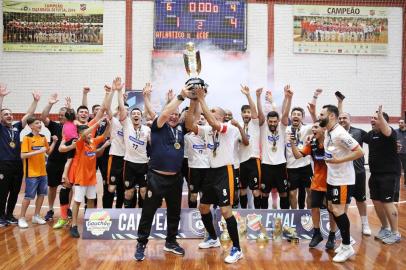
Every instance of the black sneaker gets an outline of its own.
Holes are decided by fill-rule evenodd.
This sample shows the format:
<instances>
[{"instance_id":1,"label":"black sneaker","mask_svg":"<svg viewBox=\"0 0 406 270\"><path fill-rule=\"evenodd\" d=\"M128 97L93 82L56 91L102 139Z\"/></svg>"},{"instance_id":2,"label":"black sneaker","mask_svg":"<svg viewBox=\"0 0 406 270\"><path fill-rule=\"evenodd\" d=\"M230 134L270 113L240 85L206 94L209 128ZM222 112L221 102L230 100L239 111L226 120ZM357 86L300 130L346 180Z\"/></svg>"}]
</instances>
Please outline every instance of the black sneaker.
<instances>
[{"instance_id":1,"label":"black sneaker","mask_svg":"<svg viewBox=\"0 0 406 270\"><path fill-rule=\"evenodd\" d=\"M69 219L72 219L72 212L70 208L68 208L67 213Z\"/></svg>"},{"instance_id":2,"label":"black sneaker","mask_svg":"<svg viewBox=\"0 0 406 270\"><path fill-rule=\"evenodd\" d=\"M9 225L8 220L7 222L6 218L2 217L0 217L0 227L4 227Z\"/></svg>"},{"instance_id":3,"label":"black sneaker","mask_svg":"<svg viewBox=\"0 0 406 270\"><path fill-rule=\"evenodd\" d=\"M319 233L314 233L312 238L309 244L309 247L312 248L316 247L322 240L323 242L323 238L321 234Z\"/></svg>"},{"instance_id":4,"label":"black sneaker","mask_svg":"<svg viewBox=\"0 0 406 270\"><path fill-rule=\"evenodd\" d=\"M174 242L166 242L164 247L164 251L171 252L178 255L182 255L182 257L185 253L185 251L176 241Z\"/></svg>"},{"instance_id":5,"label":"black sneaker","mask_svg":"<svg viewBox=\"0 0 406 270\"><path fill-rule=\"evenodd\" d=\"M136 251L134 257L137 261L141 261L145 259L145 254L144 254L146 246L145 244L139 243L138 243L136 247Z\"/></svg>"},{"instance_id":6,"label":"black sneaker","mask_svg":"<svg viewBox=\"0 0 406 270\"><path fill-rule=\"evenodd\" d=\"M12 215L8 215L7 217L6 215L6 221L10 224L18 224L18 220Z\"/></svg>"},{"instance_id":7,"label":"black sneaker","mask_svg":"<svg viewBox=\"0 0 406 270\"><path fill-rule=\"evenodd\" d=\"M80 238L80 234L79 234L77 226L72 226L70 229L70 233L71 237L76 238Z\"/></svg>"},{"instance_id":8,"label":"black sneaker","mask_svg":"<svg viewBox=\"0 0 406 270\"><path fill-rule=\"evenodd\" d=\"M53 210L49 210L46 215L44 219L46 220L44 221L47 221L52 220L54 215L54 211Z\"/></svg>"},{"instance_id":9,"label":"black sneaker","mask_svg":"<svg viewBox=\"0 0 406 270\"><path fill-rule=\"evenodd\" d=\"M335 234L333 235L330 234L326 243L325 248L328 250L333 250L335 247Z\"/></svg>"}]
</instances>

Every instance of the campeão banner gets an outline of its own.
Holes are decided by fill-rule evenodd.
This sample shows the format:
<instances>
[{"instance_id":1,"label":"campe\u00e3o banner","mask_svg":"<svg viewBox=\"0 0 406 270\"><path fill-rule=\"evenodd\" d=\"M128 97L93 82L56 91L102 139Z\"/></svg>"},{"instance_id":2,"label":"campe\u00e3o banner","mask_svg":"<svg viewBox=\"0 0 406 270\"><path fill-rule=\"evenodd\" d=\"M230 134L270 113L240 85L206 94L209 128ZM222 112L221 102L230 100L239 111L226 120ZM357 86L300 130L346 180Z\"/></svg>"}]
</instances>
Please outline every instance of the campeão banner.
<instances>
[{"instance_id":1,"label":"campe\u00e3o banner","mask_svg":"<svg viewBox=\"0 0 406 270\"><path fill-rule=\"evenodd\" d=\"M266 231L268 236L271 238L275 227L275 219L280 219L282 227L287 228L294 229L298 237L302 239L311 239L313 232L313 225L310 210L277 210L233 209L233 214L236 218L239 232L245 231L244 235L247 240L253 240L257 238L261 225ZM85 239L116 240L132 239L136 239L138 226L140 221L142 209L136 208L134 209L87 209L85 214L82 238ZM203 238L205 233L204 227L199 210L195 209L182 209L178 237L181 238ZM167 227L166 226L167 222L166 209L160 207L155 214L151 230L151 237L158 239L165 239ZM321 209L321 233L327 238L330 229L328 212ZM218 208L214 213L215 228L219 236L225 227L222 223L221 213ZM339 237L339 232L336 233L337 237Z\"/></svg>"},{"instance_id":2,"label":"campe\u00e3o banner","mask_svg":"<svg viewBox=\"0 0 406 270\"><path fill-rule=\"evenodd\" d=\"M104 6L102 1L65 2L63 1L21 1L3 0L3 51L37 52L103 52L103 18Z\"/></svg>"},{"instance_id":3,"label":"campe\u00e3o banner","mask_svg":"<svg viewBox=\"0 0 406 270\"><path fill-rule=\"evenodd\" d=\"M388 10L384 7L319 6L305 5L295 5L293 8L293 41L294 53L336 54L376 55L386 55L388 47Z\"/></svg>"}]
</instances>

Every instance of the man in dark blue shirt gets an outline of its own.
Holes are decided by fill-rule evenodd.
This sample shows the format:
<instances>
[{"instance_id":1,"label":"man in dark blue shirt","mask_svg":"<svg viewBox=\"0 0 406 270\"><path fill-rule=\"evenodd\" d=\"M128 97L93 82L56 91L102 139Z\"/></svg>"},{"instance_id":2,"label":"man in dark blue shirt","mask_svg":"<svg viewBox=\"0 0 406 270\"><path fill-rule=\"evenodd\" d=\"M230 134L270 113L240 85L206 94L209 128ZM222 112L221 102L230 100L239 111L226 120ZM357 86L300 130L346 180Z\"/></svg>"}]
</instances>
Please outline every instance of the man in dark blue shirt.
<instances>
[{"instance_id":1,"label":"man in dark blue shirt","mask_svg":"<svg viewBox=\"0 0 406 270\"><path fill-rule=\"evenodd\" d=\"M186 132L184 125L179 123L179 114L178 107L189 94L189 87L185 86L177 97L171 100L165 107L160 115L157 118L152 110L150 99L151 87L149 83L143 90L145 107L148 113L154 119L151 129L151 142L150 161L148 165L149 169L147 176L147 192L138 229L138 242L135 254L135 259L141 261L145 258L144 254L156 210L160 207L164 197L167 207L167 236L164 250L179 255L185 255L184 249L177 243L176 239L180 218L183 178L181 171L184 154L184 135Z\"/></svg>"},{"instance_id":2,"label":"man in dark blue shirt","mask_svg":"<svg viewBox=\"0 0 406 270\"><path fill-rule=\"evenodd\" d=\"M12 215L15 207L22 182L23 172L22 162L20 156L21 149L20 134L26 123L26 119L35 112L36 107L39 100L40 96L37 92L33 92L33 101L26 114L21 120L13 125L14 118L10 109L2 107L4 97L10 93L6 88L7 87L0 86L0 167L0 228L9 224L17 224L17 219Z\"/></svg>"}]
</instances>

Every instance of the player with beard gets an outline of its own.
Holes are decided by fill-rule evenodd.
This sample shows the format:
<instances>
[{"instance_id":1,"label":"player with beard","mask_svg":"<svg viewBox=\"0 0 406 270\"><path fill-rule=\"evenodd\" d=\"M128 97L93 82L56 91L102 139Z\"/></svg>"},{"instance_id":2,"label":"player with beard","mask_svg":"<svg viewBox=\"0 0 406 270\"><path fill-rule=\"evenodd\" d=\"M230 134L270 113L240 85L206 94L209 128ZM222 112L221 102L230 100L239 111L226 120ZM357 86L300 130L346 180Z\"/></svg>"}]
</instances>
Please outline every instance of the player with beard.
<instances>
[{"instance_id":1,"label":"player with beard","mask_svg":"<svg viewBox=\"0 0 406 270\"><path fill-rule=\"evenodd\" d=\"M244 131L250 141L248 145L241 143L239 147L240 175L240 203L242 208L247 208L247 186L252 191L254 198L254 205L255 209L261 209L261 168L259 142L260 138L259 129L260 124L262 124L258 118L257 108L251 97L249 88L246 86L241 86L241 91L247 98L249 105L243 105L241 109L241 115L244 122L239 125L243 126Z\"/></svg>"},{"instance_id":2,"label":"player with beard","mask_svg":"<svg viewBox=\"0 0 406 270\"><path fill-rule=\"evenodd\" d=\"M382 111L382 105L380 105L375 115L371 119L372 130L368 132L365 137L365 141L369 146L369 163L371 174L369 181L370 195L374 205L376 213L381 223L381 228L379 232L375 237L386 244L393 244L401 241L401 236L398 229L398 210L394 204L396 185L400 178L401 170L401 166L397 151L397 136L395 130L389 126L389 116Z\"/></svg>"},{"instance_id":3,"label":"player with beard","mask_svg":"<svg viewBox=\"0 0 406 270\"><path fill-rule=\"evenodd\" d=\"M353 194L350 195L355 198L362 224L362 233L367 236L371 235L371 230L369 226L367 213L366 194L366 174L364 164L364 156L358 159L353 161L355 172L355 184L353 188ZM351 125L351 117L349 113L343 112L339 114L339 123L359 144L362 148L363 144L364 138L367 133L363 129L356 128Z\"/></svg>"},{"instance_id":4,"label":"player with beard","mask_svg":"<svg viewBox=\"0 0 406 270\"><path fill-rule=\"evenodd\" d=\"M289 188L290 205L292 209L297 209L298 205L298 190L299 188L299 208L303 210L307 193L307 199L306 201L309 208L310 206L310 190L311 180L313 173L310 163L310 157L306 156L299 159L295 159L291 147L290 142L287 142L286 147L287 172ZM286 132L290 136L296 137L296 145L301 151L306 141L307 136L311 135L311 125L304 125L303 121L305 113L302 107L293 107L291 113L291 125L287 127ZM314 122L317 118L313 112L310 113ZM289 84L287 88L291 91ZM282 112L284 112L283 108ZM301 188L302 192L300 192Z\"/></svg>"},{"instance_id":5,"label":"player with beard","mask_svg":"<svg viewBox=\"0 0 406 270\"><path fill-rule=\"evenodd\" d=\"M23 166L20 154L21 150L20 133L26 125L27 118L35 112L40 96L38 92L33 91L33 101L26 114L21 120L13 124L14 118L10 109L2 107L4 97L11 92L4 86L0 85L0 158L0 227L6 226L9 224L17 224L18 220L13 215L19 192L21 187L23 176Z\"/></svg>"},{"instance_id":6,"label":"player with beard","mask_svg":"<svg viewBox=\"0 0 406 270\"><path fill-rule=\"evenodd\" d=\"M314 174L311 185L311 200L312 216L314 231L312 238L309 244L309 247L314 248L323 240L320 230L320 208L325 207L327 203L326 199L327 181L326 183L327 173L327 167L324 158L324 139L325 129L320 127L320 121L318 120L313 124L312 131L313 134L302 150L299 150L294 141L295 137L291 137L291 145L294 156L298 159L308 155L312 157L314 164ZM330 231L328 239L325 245L326 249L334 249L335 243L336 226L333 215L330 212Z\"/></svg>"},{"instance_id":7,"label":"player with beard","mask_svg":"<svg viewBox=\"0 0 406 270\"><path fill-rule=\"evenodd\" d=\"M179 123L179 114L178 107L190 93L191 85L183 87L179 95L167 104L158 117L153 113L151 102L146 95L144 100L145 107L149 114L154 120L151 129L151 139L150 160L148 165L147 182L147 195L144 203L140 221L138 228L138 242L134 256L136 260L141 261L145 259L145 250L156 210L160 207L163 197L167 205L167 236L164 251L171 252L178 255L185 255L185 250L177 243L176 239L180 219L183 179L181 171L184 154L184 134L186 134L186 130L183 124Z\"/></svg>"},{"instance_id":8,"label":"player with beard","mask_svg":"<svg viewBox=\"0 0 406 270\"><path fill-rule=\"evenodd\" d=\"M203 224L209 235L209 237L199 244L199 248L204 249L220 247L220 241L216 234L213 224L213 219L210 210L210 205L215 204L219 206L222 214L227 224L227 228L233 245L229 254L225 259L225 263L234 263L243 258L243 254L239 244L239 238L236 220L232 213L233 195L234 194L233 187L234 180L233 171L233 148L236 135L238 132L237 128L228 123L224 123L224 117L225 113L223 109L216 107L210 110L205 101L205 94L204 89L200 88L196 90L197 98L201 106L203 112L210 126L200 126L196 125L188 114L186 124L188 129L199 135L203 136L208 143L210 168L205 178L202 182L202 196L199 207Z\"/></svg>"},{"instance_id":9,"label":"player with beard","mask_svg":"<svg viewBox=\"0 0 406 270\"><path fill-rule=\"evenodd\" d=\"M355 183L355 173L352 161L357 159L363 156L363 151L357 142L343 127L339 125L338 120L339 112L337 107L333 105L324 105L320 115L320 126L326 128L324 144L325 154L325 161L328 167L327 174L327 192L328 208L333 214L337 225L340 231L342 239L342 243L335 251L336 255L333 259L334 262L343 262L355 254L353 247L350 244L350 221L345 211L346 205L350 200L351 188Z\"/></svg>"},{"instance_id":10,"label":"player with beard","mask_svg":"<svg viewBox=\"0 0 406 270\"><path fill-rule=\"evenodd\" d=\"M150 128L142 124L142 113L140 109L134 108L130 111L129 116L124 104L124 99L122 93L122 87L115 89L117 90L119 106L119 116L123 127L125 147L124 166L124 176L123 176L125 191L125 208L132 208L136 206L137 188L138 186L139 190L138 206L142 209L147 187L146 177L148 166L147 145L150 141L150 136L151 132ZM151 94L146 92L150 89L147 84L143 91L144 96Z\"/></svg>"},{"instance_id":11,"label":"player with beard","mask_svg":"<svg viewBox=\"0 0 406 270\"><path fill-rule=\"evenodd\" d=\"M293 93L289 86L285 86L284 91L284 101L285 107L281 119L276 111L272 111L267 114L266 124L261 123L261 136L262 162L261 166L263 174L262 175L262 180L263 184L261 188L263 197L262 208L267 210L269 194L272 188L277 188L280 198L280 209L289 209L288 184L286 177L285 139L286 135L285 134L288 123L288 114L290 109ZM258 104L259 119L263 119L264 117L261 104ZM261 98L261 91L259 91L257 99Z\"/></svg>"}]
</instances>

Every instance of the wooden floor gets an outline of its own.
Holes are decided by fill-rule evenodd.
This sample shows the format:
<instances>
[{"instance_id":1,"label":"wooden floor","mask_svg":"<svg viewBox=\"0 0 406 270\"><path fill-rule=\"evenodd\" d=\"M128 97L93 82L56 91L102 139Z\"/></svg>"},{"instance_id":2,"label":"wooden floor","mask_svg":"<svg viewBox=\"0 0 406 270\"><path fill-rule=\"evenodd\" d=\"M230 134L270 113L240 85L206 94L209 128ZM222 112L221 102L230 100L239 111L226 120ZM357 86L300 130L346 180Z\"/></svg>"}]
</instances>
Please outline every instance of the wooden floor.
<instances>
[{"instance_id":1,"label":"wooden floor","mask_svg":"<svg viewBox=\"0 0 406 270\"><path fill-rule=\"evenodd\" d=\"M401 193L402 202L398 205L400 232L404 237L400 243L388 246L374 240L373 236L367 237L361 235L361 226L357 210L353 205L349 211L351 226L351 234L357 242L355 246L356 255L349 261L343 264L336 264L331 261L333 253L323 250L324 242L317 249L308 249L308 241L302 241L297 245L286 242L260 245L253 241L243 241L241 245L244 253L244 259L233 265L226 265L223 261L229 247L225 247L208 250L200 250L196 247L200 240L179 240L180 244L185 248L186 252L184 258L163 252L164 240L151 240L146 251L146 261L138 262L133 259L136 241L132 240L113 240L107 241L72 239L69 235L68 229L52 230L52 221L46 225L36 225L22 231L16 226L11 226L0 228L0 269L48 269L157 269L161 270L172 269L273 269L283 270L294 269L368 269L406 270L406 189L402 184ZM368 207L369 221L374 234L379 229L378 220L374 211L373 207ZM32 216L33 208L29 208L28 214ZM18 206L15 213L19 213Z\"/></svg>"}]
</instances>

